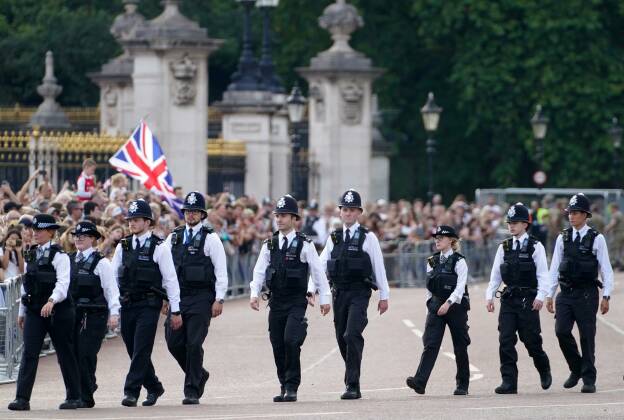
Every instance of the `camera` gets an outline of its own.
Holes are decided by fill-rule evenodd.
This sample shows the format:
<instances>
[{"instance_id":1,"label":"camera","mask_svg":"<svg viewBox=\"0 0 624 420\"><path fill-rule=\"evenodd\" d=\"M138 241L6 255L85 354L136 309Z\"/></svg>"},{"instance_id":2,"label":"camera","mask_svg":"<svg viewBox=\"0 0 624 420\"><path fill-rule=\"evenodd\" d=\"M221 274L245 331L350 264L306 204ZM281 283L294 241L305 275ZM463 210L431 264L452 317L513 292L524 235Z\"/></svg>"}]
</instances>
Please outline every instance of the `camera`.
<instances>
[{"instance_id":1,"label":"camera","mask_svg":"<svg viewBox=\"0 0 624 420\"><path fill-rule=\"evenodd\" d=\"M42 169L43 170L39 170L39 174L42 176L46 176L47 175L47 171Z\"/></svg>"}]
</instances>

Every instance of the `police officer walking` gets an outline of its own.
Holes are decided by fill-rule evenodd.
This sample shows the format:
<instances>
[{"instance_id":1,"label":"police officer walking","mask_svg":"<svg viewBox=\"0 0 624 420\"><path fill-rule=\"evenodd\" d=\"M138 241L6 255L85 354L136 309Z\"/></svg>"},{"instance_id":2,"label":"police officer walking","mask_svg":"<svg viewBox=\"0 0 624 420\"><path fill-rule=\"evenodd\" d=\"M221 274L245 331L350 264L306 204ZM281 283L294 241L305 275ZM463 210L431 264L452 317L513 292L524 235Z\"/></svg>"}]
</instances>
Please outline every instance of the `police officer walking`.
<instances>
[{"instance_id":1,"label":"police officer walking","mask_svg":"<svg viewBox=\"0 0 624 420\"><path fill-rule=\"evenodd\" d=\"M30 399L36 375L40 354L45 336L49 334L56 352L66 390L66 399L58 409L78 409L80 398L80 384L78 367L73 349L73 327L75 316L75 312L71 296L67 294L70 283L70 260L58 245L51 243L59 226L51 215L39 214L33 218L34 239L36 243L26 251L26 272L22 289L22 298L19 310L18 325L23 331L24 347L18 376L15 400L8 405L8 410L30 410Z\"/></svg>"},{"instance_id":2,"label":"police officer walking","mask_svg":"<svg viewBox=\"0 0 624 420\"><path fill-rule=\"evenodd\" d=\"M491 272L490 281L486 292L487 310L494 313L494 297L502 281L506 286L501 295L501 307L498 318L500 369L502 377L502 384L494 390L498 394L516 394L518 373L517 366L517 352L515 347L518 336L527 349L540 376L541 387L545 390L551 386L552 380L549 359L543 349L539 314L550 285L545 249L537 239L526 234L530 224L529 209L520 202L509 208L507 215L507 224L512 237L506 239L498 247Z\"/></svg>"},{"instance_id":3,"label":"police officer walking","mask_svg":"<svg viewBox=\"0 0 624 420\"><path fill-rule=\"evenodd\" d=\"M269 305L269 333L281 389L280 394L274 397L273 402L293 402L297 400L297 393L301 380L300 351L307 334L307 320L305 316L307 305L314 305L315 291L319 289L321 314L326 315L330 309L330 290L326 276L313 243L304 235L294 230L295 222L300 219L297 201L290 195L285 195L278 200L274 214L278 229L263 245L253 272L253 279L250 285L251 292L250 307L254 310L259 311L259 297L264 283L268 287Z\"/></svg>"},{"instance_id":4,"label":"police officer walking","mask_svg":"<svg viewBox=\"0 0 624 420\"><path fill-rule=\"evenodd\" d=\"M80 370L81 400L79 408L92 408L95 404L93 395L97 387L95 374L97 365L97 356L108 328L115 329L118 323L120 306L119 297L119 290L109 261L94 248L101 235L94 224L86 220L77 224L72 233L77 252L70 255L71 265L71 277L70 292L76 307L76 313L74 335L75 352Z\"/></svg>"},{"instance_id":5,"label":"police officer walking","mask_svg":"<svg viewBox=\"0 0 624 420\"><path fill-rule=\"evenodd\" d=\"M388 308L389 289L384 265L382 252L377 237L358 223L358 218L363 212L360 193L350 188L341 197L339 208L343 227L335 230L328 239L320 257L322 265L327 271L333 291L334 323L338 345L346 367L344 378L346 389L340 399L361 399L360 384L360 373L364 342L362 334L368 322L367 311L372 289L379 290L378 312L382 315Z\"/></svg>"},{"instance_id":6,"label":"police officer walking","mask_svg":"<svg viewBox=\"0 0 624 420\"><path fill-rule=\"evenodd\" d=\"M130 368L125 380L124 397L121 404L130 407L136 406L142 385L146 388L148 394L142 405L152 407L164 392L163 384L157 378L151 357L160 312L163 305L163 299L168 299L171 310L170 324L174 331L182 326L179 304L179 287L174 264L170 250L160 239L152 234L150 227L153 222L153 217L149 204L140 198L131 202L129 206L127 218L132 235L123 238L117 246L112 261L113 272L117 275L121 298L121 333L128 353L131 359Z\"/></svg>"},{"instance_id":7,"label":"police officer walking","mask_svg":"<svg viewBox=\"0 0 624 420\"><path fill-rule=\"evenodd\" d=\"M467 350L470 340L468 333L468 321L469 299L467 287L467 278L468 268L464 256L456 252L459 247L457 234L452 227L443 225L438 227L434 236L437 253L428 258L426 292L427 317L423 339L424 350L416 374L406 380L407 385L418 393L423 394L440 349L446 325L448 325L452 338L457 368L455 395L467 395L468 391L470 374L468 354Z\"/></svg>"},{"instance_id":8,"label":"police officer walking","mask_svg":"<svg viewBox=\"0 0 624 420\"><path fill-rule=\"evenodd\" d=\"M557 238L550 268L551 284L546 305L549 312L555 313L555 329L559 344L571 372L563 387L570 388L576 386L579 380L583 379L582 393L596 393L595 343L596 325L596 315L599 304L599 287L603 287L600 308L603 315L609 311L610 294L613 288L613 273L604 236L600 233L587 225L587 221L592 215L588 198L580 192L572 197L566 210L571 226L562 232ZM581 355L572 331L575 321L579 330L581 350ZM554 310L552 298L556 292L559 285L562 291L557 295ZM597 279L600 272L603 284Z\"/></svg>"},{"instance_id":9,"label":"police officer walking","mask_svg":"<svg viewBox=\"0 0 624 420\"><path fill-rule=\"evenodd\" d=\"M171 249L180 287L180 307L183 323L183 327L175 330L166 322L165 333L168 349L185 373L183 404L198 404L209 376L208 371L203 368L203 343L207 335L211 317L218 317L222 312L224 300L228 285L226 258L224 247L218 235L211 229L202 225L202 221L207 217L204 196L199 192L191 192L186 197L182 208L186 225L178 227L169 236L165 242Z\"/></svg>"}]
</instances>

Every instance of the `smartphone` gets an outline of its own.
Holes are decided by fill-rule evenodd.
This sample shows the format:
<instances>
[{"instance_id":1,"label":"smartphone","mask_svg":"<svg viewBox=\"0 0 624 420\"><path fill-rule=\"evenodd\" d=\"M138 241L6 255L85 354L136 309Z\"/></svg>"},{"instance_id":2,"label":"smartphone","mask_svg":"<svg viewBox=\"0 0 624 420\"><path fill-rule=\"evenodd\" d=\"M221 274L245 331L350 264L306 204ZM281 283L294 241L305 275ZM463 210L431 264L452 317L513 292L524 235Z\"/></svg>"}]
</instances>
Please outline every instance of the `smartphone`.
<instances>
[{"instance_id":1,"label":"smartphone","mask_svg":"<svg viewBox=\"0 0 624 420\"><path fill-rule=\"evenodd\" d=\"M22 239L19 239L19 238L15 240L15 246L17 247L21 247L22 245Z\"/></svg>"},{"instance_id":2,"label":"smartphone","mask_svg":"<svg viewBox=\"0 0 624 420\"><path fill-rule=\"evenodd\" d=\"M39 170L39 174L42 176L46 176L47 175L47 171L45 170Z\"/></svg>"}]
</instances>

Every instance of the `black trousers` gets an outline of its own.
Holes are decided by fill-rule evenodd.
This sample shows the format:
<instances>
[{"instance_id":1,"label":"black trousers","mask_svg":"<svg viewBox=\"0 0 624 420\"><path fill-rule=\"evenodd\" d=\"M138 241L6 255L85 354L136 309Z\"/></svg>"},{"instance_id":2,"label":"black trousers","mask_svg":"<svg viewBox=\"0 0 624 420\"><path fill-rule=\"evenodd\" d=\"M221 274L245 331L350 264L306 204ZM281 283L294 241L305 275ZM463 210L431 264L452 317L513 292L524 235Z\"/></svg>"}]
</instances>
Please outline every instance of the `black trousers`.
<instances>
[{"instance_id":1,"label":"black trousers","mask_svg":"<svg viewBox=\"0 0 624 420\"><path fill-rule=\"evenodd\" d=\"M41 308L26 309L23 337L24 341L24 346L17 383L16 398L30 400L38 366L39 358L45 336L49 334L56 351L57 359L60 366L66 390L66 399L76 400L80 398L80 384L78 367L73 347L73 330L75 311L71 303L65 301L55 305L52 316L47 318L41 317L40 312Z\"/></svg>"},{"instance_id":2,"label":"black trousers","mask_svg":"<svg viewBox=\"0 0 624 420\"><path fill-rule=\"evenodd\" d=\"M599 305L599 291L597 287L584 289L562 290L556 297L555 331L562 351L571 372L575 373L582 377L584 383L592 385L596 382L595 353L596 315ZM580 337L581 355L579 352L576 341L571 332L575 321L578 328Z\"/></svg>"},{"instance_id":3,"label":"black trousers","mask_svg":"<svg viewBox=\"0 0 624 420\"><path fill-rule=\"evenodd\" d=\"M139 397L141 386L145 387L148 393L156 393L163 389L161 382L157 378L151 358L162 302L160 299L150 299L122 306L120 316L122 337L131 360L129 371L125 379L124 394L135 398Z\"/></svg>"},{"instance_id":4,"label":"black trousers","mask_svg":"<svg viewBox=\"0 0 624 420\"><path fill-rule=\"evenodd\" d=\"M100 349L107 330L108 311L87 311L77 308L76 313L74 335L74 350L80 371L80 379L81 399L86 402L93 402L93 395L97 387L95 374L97 366L97 355Z\"/></svg>"},{"instance_id":5,"label":"black trousers","mask_svg":"<svg viewBox=\"0 0 624 420\"><path fill-rule=\"evenodd\" d=\"M516 386L518 376L517 363L518 355L515 347L518 337L524 344L538 372L543 373L550 371L550 366L548 357L544 351L542 345L541 329L539 311L532 310L534 296L522 297L513 296L501 298L501 306L498 319L500 368L503 382Z\"/></svg>"},{"instance_id":6,"label":"black trousers","mask_svg":"<svg viewBox=\"0 0 624 420\"><path fill-rule=\"evenodd\" d=\"M199 300L194 296L182 297L182 301L195 300L195 305L186 305L181 302L181 312L183 324L179 330L172 330L168 317L165 323L165 336L168 348L170 352L185 373L184 390L185 397L199 398L199 387L202 379L209 374L203 367L203 344L208 332L212 314L212 305L214 298L206 300Z\"/></svg>"},{"instance_id":7,"label":"black trousers","mask_svg":"<svg viewBox=\"0 0 624 420\"><path fill-rule=\"evenodd\" d=\"M353 290L336 290L333 296L334 322L336 337L341 355L345 363L346 370L345 371L344 382L347 387L359 389L360 383L360 374L364 343L363 332L368 323L367 310L371 295L371 289L357 289Z\"/></svg>"},{"instance_id":8,"label":"black trousers","mask_svg":"<svg viewBox=\"0 0 624 420\"><path fill-rule=\"evenodd\" d=\"M308 301L304 298L293 301L282 301L271 297L268 320L270 341L272 346L277 373L281 387L287 390L297 392L301 379L300 351L307 335L307 320L305 316Z\"/></svg>"},{"instance_id":9,"label":"black trousers","mask_svg":"<svg viewBox=\"0 0 624 420\"><path fill-rule=\"evenodd\" d=\"M434 300L436 299L430 299L427 303L428 311L423 338L423 344L424 348L418 368L415 377L416 381L424 386L426 386L438 355L443 338L446 326L448 325L451 335L457 368L456 381L457 386L467 390L468 389L470 373L468 353L467 349L471 341L468 332L468 312L465 306L461 304L455 304L451 305L447 313L443 316L438 316L437 311L441 305Z\"/></svg>"}]
</instances>

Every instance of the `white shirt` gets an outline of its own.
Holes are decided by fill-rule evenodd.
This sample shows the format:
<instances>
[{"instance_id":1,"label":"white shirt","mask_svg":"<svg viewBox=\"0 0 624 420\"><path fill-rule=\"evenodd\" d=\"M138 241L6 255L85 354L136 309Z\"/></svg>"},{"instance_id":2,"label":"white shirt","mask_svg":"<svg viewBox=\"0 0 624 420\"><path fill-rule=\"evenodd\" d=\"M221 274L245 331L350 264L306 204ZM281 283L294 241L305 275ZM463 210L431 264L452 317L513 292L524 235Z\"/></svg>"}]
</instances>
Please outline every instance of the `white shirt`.
<instances>
[{"instance_id":1,"label":"white shirt","mask_svg":"<svg viewBox=\"0 0 624 420\"><path fill-rule=\"evenodd\" d=\"M368 232L362 246L362 250L367 253L370 257L375 278L375 282L378 288L380 301L389 299L389 287L386 275L382 252L377 238L372 232ZM322 266L327 272L327 262L331 257L331 253L334 246L331 236L329 236L325 246L320 256ZM351 239L361 224L355 223L349 228L343 224L343 241L346 237L346 231L349 230Z\"/></svg>"},{"instance_id":2,"label":"white shirt","mask_svg":"<svg viewBox=\"0 0 624 420\"><path fill-rule=\"evenodd\" d=\"M207 234L204 244L204 255L210 258L214 267L216 279L215 288L217 300L224 299L227 292L228 286L227 265L224 247L219 237L216 233ZM198 223L193 227L191 229L193 237L199 233L202 228L202 224ZM165 239L165 244L171 249L172 233ZM188 230L188 226L185 226L183 239L183 243L187 241Z\"/></svg>"},{"instance_id":3,"label":"white shirt","mask_svg":"<svg viewBox=\"0 0 624 420\"><path fill-rule=\"evenodd\" d=\"M169 248L166 244L162 243L155 247L153 256L153 260L159 267L162 277L162 285L166 292L169 300L169 304L172 312L179 312L180 292L177 276L171 252ZM118 273L119 275L119 269L122 264L122 247L120 242L116 247L111 263L114 274L119 285ZM141 248L147 239L152 236L152 232L149 231L138 237ZM132 243L132 248L135 249L137 236L133 235L131 239Z\"/></svg>"},{"instance_id":4,"label":"white shirt","mask_svg":"<svg viewBox=\"0 0 624 420\"><path fill-rule=\"evenodd\" d=\"M599 233L594 240L592 250L598 261L599 269L603 284L603 296L610 296L613 289L614 281L614 276L609 257L606 241L603 235ZM564 248L562 235L560 233L557 238L553 255L550 267L550 272L551 284L548 297L552 298L556 292L559 284L558 280L559 276L559 266L563 256ZM589 225L584 225L580 230L572 229L572 241L575 240L577 233L580 233L582 240L589 229Z\"/></svg>"},{"instance_id":5,"label":"white shirt","mask_svg":"<svg viewBox=\"0 0 624 420\"><path fill-rule=\"evenodd\" d=\"M331 292L325 272L313 243L304 241L300 256L300 262L309 264L310 274L310 278L308 282L308 292L314 293L319 289L320 305L329 304L331 299ZM250 284L251 294L252 298L258 297L265 282L266 270L270 264L270 251L265 241L262 247L253 271L253 278ZM280 249L286 236L288 246L290 246L296 235L296 230L292 230L285 236L281 231L278 236Z\"/></svg>"},{"instance_id":6,"label":"white shirt","mask_svg":"<svg viewBox=\"0 0 624 420\"><path fill-rule=\"evenodd\" d=\"M545 250L543 246L540 242L536 242L534 246L534 251L532 255L533 260L536 266L536 274L538 285L536 299L544 302L550 286L550 280ZM500 266L504 261L504 253L503 244L499 244L491 272L490 279L486 293L486 300L492 300L502 281L500 270ZM516 241L519 241L519 246L523 247L524 241L528 241L529 236L526 232L519 237L513 236L512 250L516 250L517 245Z\"/></svg>"},{"instance_id":7,"label":"white shirt","mask_svg":"<svg viewBox=\"0 0 624 420\"><path fill-rule=\"evenodd\" d=\"M119 295L119 290L116 278L113 272L110 261L106 258L101 258L94 269L93 273L99 277L101 286L103 290L105 299L106 299L110 315L119 315L120 304ZM91 247L83 251L77 251L82 253L84 259L88 259L91 254L96 250L92 247Z\"/></svg>"},{"instance_id":8,"label":"white shirt","mask_svg":"<svg viewBox=\"0 0 624 420\"><path fill-rule=\"evenodd\" d=\"M57 304L63 301L67 298L68 289L70 284L70 277L71 265L69 257L66 253L56 252L51 264L55 268L57 280L50 298ZM37 252L43 252L51 247L52 242L47 242L46 244L37 246ZM25 312L25 308L20 300L19 316L24 316ZM22 284L21 289L21 294L25 296L26 292L24 287ZM25 262L25 271L27 265Z\"/></svg>"},{"instance_id":9,"label":"white shirt","mask_svg":"<svg viewBox=\"0 0 624 420\"><path fill-rule=\"evenodd\" d=\"M456 286L454 290L448 299L453 303L460 303L462 299L464 294L467 281L467 277L468 269L467 264L465 258L460 258L462 259L458 260L455 266L455 271L458 277ZM442 257L442 255L447 259L455 252L451 249L445 252L440 254ZM426 300L430 299L432 295L430 291L426 289ZM428 274L433 269L428 262L426 270Z\"/></svg>"},{"instance_id":10,"label":"white shirt","mask_svg":"<svg viewBox=\"0 0 624 420\"><path fill-rule=\"evenodd\" d=\"M9 262L7 267L4 272L5 277L4 275L5 280L9 279L10 278L18 276L21 274L18 266L17 261L14 260L14 254L9 256ZM4 249L0 247L0 260L4 255Z\"/></svg>"}]
</instances>

